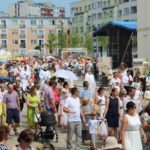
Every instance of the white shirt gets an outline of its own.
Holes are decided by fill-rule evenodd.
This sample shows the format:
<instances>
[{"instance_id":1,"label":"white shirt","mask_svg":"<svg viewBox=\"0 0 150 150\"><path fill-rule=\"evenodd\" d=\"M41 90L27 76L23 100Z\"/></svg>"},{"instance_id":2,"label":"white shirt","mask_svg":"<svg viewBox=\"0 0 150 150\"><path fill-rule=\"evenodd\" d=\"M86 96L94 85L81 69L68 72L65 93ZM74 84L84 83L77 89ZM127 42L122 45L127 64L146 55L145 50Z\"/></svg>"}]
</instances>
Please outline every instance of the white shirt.
<instances>
[{"instance_id":1,"label":"white shirt","mask_svg":"<svg viewBox=\"0 0 150 150\"><path fill-rule=\"evenodd\" d=\"M65 100L64 108L65 107L72 111L75 111L75 113L71 114L73 113L67 113L67 120L68 122L72 122L81 121L80 112L80 105L81 107L80 101L78 97L77 98L69 97Z\"/></svg>"},{"instance_id":2,"label":"white shirt","mask_svg":"<svg viewBox=\"0 0 150 150\"><path fill-rule=\"evenodd\" d=\"M121 80L119 78L115 79L117 78L112 78L110 81L109 85L114 86L116 86L116 83L119 83L120 86Z\"/></svg>"},{"instance_id":3,"label":"white shirt","mask_svg":"<svg viewBox=\"0 0 150 150\"><path fill-rule=\"evenodd\" d=\"M122 82L126 85L129 84L129 81L133 81L133 79L131 75L127 76L128 75L124 75L122 78Z\"/></svg>"},{"instance_id":4,"label":"white shirt","mask_svg":"<svg viewBox=\"0 0 150 150\"><path fill-rule=\"evenodd\" d=\"M132 99L128 94L128 96L124 98L123 103L124 110L127 110L126 106L128 102L132 101L133 102L135 103L137 111L140 112L142 108L141 109L141 105L138 100L133 97Z\"/></svg>"},{"instance_id":5,"label":"white shirt","mask_svg":"<svg viewBox=\"0 0 150 150\"><path fill-rule=\"evenodd\" d=\"M95 119L96 120L92 120L90 119L88 123L89 125L89 133L92 134L97 134L98 124L99 126L99 121Z\"/></svg>"},{"instance_id":6,"label":"white shirt","mask_svg":"<svg viewBox=\"0 0 150 150\"><path fill-rule=\"evenodd\" d=\"M45 81L46 79L50 79L51 77L51 75L49 71L47 70L48 71L41 70L39 75L40 79Z\"/></svg>"}]
</instances>

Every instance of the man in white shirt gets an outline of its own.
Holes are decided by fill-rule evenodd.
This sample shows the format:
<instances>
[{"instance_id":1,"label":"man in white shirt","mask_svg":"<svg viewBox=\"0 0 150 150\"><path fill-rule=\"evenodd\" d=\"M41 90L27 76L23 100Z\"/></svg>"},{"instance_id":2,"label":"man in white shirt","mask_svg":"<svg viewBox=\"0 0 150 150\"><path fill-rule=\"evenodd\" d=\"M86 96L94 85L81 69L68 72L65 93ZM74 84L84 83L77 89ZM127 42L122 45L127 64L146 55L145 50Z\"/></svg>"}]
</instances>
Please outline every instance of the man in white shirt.
<instances>
[{"instance_id":1,"label":"man in white shirt","mask_svg":"<svg viewBox=\"0 0 150 150\"><path fill-rule=\"evenodd\" d=\"M51 78L51 74L50 71L49 71L47 66L44 66L44 69L40 71L40 75L39 73L41 87L43 87L43 85L46 79L50 79Z\"/></svg>"},{"instance_id":2,"label":"man in white shirt","mask_svg":"<svg viewBox=\"0 0 150 150\"><path fill-rule=\"evenodd\" d=\"M23 91L26 91L27 85L28 87L28 82L30 78L30 74L29 69L28 71L26 66L23 68L25 69L20 72L21 88L22 86Z\"/></svg>"},{"instance_id":3,"label":"man in white shirt","mask_svg":"<svg viewBox=\"0 0 150 150\"><path fill-rule=\"evenodd\" d=\"M127 109L126 106L128 102L132 101L133 102L134 102L136 106L137 112L141 112L142 108L141 105L137 99L135 99L135 95L136 89L134 87L130 87L132 88L129 88L127 97L124 98L123 103L124 113Z\"/></svg>"},{"instance_id":4,"label":"man in white shirt","mask_svg":"<svg viewBox=\"0 0 150 150\"><path fill-rule=\"evenodd\" d=\"M76 87L71 89L71 97L68 97L65 102L64 107L64 109L63 109L65 113L67 113L68 130L67 131L67 150L72 150L72 138L74 131L76 135L76 150L80 150L81 136L82 125L81 122L81 116L82 118L83 123L85 123L85 118L80 107L81 106L79 98L79 92L77 88Z\"/></svg>"}]
</instances>

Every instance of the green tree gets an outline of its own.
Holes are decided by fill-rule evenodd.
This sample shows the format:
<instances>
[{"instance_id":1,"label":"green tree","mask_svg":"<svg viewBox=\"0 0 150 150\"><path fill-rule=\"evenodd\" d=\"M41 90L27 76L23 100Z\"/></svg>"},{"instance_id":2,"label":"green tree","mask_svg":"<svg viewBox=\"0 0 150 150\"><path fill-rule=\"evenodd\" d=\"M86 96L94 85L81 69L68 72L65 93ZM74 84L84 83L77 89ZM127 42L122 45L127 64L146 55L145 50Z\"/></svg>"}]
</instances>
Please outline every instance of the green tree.
<instances>
[{"instance_id":1,"label":"green tree","mask_svg":"<svg viewBox=\"0 0 150 150\"><path fill-rule=\"evenodd\" d=\"M48 48L50 53L53 53L53 51L57 46L58 45L57 42L57 36L53 33L52 33L48 35L48 39L46 45L45 43L46 48Z\"/></svg>"},{"instance_id":2,"label":"green tree","mask_svg":"<svg viewBox=\"0 0 150 150\"><path fill-rule=\"evenodd\" d=\"M80 39L78 34L76 33L71 33L70 36L70 46L73 48L79 47L80 46L79 42L80 44Z\"/></svg>"},{"instance_id":3,"label":"green tree","mask_svg":"<svg viewBox=\"0 0 150 150\"><path fill-rule=\"evenodd\" d=\"M92 52L93 48L93 37L92 33L85 33L84 46L86 48L88 49L86 50L91 50Z\"/></svg>"},{"instance_id":4,"label":"green tree","mask_svg":"<svg viewBox=\"0 0 150 150\"><path fill-rule=\"evenodd\" d=\"M61 50L66 47L66 34L63 29L58 33L58 46L60 49Z\"/></svg>"}]
</instances>

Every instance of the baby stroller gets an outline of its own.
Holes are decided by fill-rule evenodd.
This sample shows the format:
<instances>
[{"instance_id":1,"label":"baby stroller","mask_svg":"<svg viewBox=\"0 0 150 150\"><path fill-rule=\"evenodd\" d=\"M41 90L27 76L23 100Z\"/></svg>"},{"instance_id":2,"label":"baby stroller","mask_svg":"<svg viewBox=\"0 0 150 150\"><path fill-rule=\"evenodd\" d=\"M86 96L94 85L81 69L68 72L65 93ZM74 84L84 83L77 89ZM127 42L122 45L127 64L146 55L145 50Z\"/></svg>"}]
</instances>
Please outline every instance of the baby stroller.
<instances>
[{"instance_id":1,"label":"baby stroller","mask_svg":"<svg viewBox=\"0 0 150 150\"><path fill-rule=\"evenodd\" d=\"M38 117L38 115L36 112L35 115L37 117L38 129L37 134L36 136L37 140L41 140L43 144L45 142L46 142L50 140L53 140L55 135L56 135L56 142L58 142L58 135L56 127L56 119L54 115L54 114L47 110L43 111L42 111Z\"/></svg>"}]
</instances>

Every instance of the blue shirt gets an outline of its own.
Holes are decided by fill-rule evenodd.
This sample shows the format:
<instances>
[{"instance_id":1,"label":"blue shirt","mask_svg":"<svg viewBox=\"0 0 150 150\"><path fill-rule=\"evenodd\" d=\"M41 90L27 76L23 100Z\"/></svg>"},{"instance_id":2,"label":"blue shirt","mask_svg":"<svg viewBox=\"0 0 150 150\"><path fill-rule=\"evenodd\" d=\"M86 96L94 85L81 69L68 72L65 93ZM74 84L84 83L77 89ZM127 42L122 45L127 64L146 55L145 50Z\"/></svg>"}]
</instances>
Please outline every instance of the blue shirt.
<instances>
[{"instance_id":1,"label":"blue shirt","mask_svg":"<svg viewBox=\"0 0 150 150\"><path fill-rule=\"evenodd\" d=\"M91 99L92 97L92 95L89 89L85 89L83 87L80 91L80 98L84 98Z\"/></svg>"}]
</instances>

